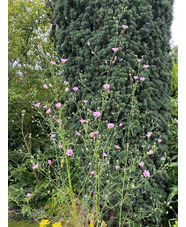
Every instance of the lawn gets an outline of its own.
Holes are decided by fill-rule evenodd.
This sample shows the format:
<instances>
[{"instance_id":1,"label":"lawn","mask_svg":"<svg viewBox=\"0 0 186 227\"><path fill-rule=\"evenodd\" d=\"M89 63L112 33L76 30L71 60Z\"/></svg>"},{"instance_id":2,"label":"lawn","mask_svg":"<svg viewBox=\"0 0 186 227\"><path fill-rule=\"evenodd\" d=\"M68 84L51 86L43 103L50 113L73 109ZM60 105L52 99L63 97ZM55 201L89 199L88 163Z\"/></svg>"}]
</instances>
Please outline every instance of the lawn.
<instances>
[{"instance_id":1,"label":"lawn","mask_svg":"<svg viewBox=\"0 0 186 227\"><path fill-rule=\"evenodd\" d=\"M8 227L38 227L39 225L39 223L35 223L21 222L9 221L8 223Z\"/></svg>"}]
</instances>

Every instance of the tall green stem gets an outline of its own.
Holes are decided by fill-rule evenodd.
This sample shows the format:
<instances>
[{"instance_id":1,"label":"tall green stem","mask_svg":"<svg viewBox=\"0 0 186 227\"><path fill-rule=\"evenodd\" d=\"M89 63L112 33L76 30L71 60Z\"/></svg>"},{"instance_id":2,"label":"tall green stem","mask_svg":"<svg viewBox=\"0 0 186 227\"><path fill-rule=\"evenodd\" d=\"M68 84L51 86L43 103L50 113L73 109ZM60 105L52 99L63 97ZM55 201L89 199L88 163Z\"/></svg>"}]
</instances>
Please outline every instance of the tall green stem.
<instances>
[{"instance_id":1,"label":"tall green stem","mask_svg":"<svg viewBox=\"0 0 186 227\"><path fill-rule=\"evenodd\" d=\"M132 115L133 108L134 96L136 88L136 84L135 83L134 88L132 94L132 101L130 114L129 118L129 122L127 136L127 148L126 155L125 164L124 171L123 182L121 196L120 210L119 217L119 227L121 227L121 218L122 208L124 197L123 193L124 193L125 184L126 172L127 162L129 147L129 140L130 134Z\"/></svg>"},{"instance_id":2,"label":"tall green stem","mask_svg":"<svg viewBox=\"0 0 186 227\"><path fill-rule=\"evenodd\" d=\"M77 217L75 205L73 195L73 191L71 181L70 172L69 168L67 155L66 152L66 145L64 131L61 123L60 128L60 135L62 140L63 148L65 156L65 159L67 171L68 178L70 190L70 196L73 209L73 213L74 225L76 227L77 225L76 219ZM60 111L60 116L61 114L61 109Z\"/></svg>"},{"instance_id":3,"label":"tall green stem","mask_svg":"<svg viewBox=\"0 0 186 227\"><path fill-rule=\"evenodd\" d=\"M96 217L97 227L98 225L98 220L99 222L98 217L98 191L97 193L98 189L98 164L97 166L98 159L97 161L98 157L98 135L96 140L95 155L95 178L96 176L95 183L95 196L96 200L95 204L96 208ZM104 97L103 99L101 111L101 117L100 115L98 126L97 131L99 131L99 128L101 123L101 119L104 107L105 101Z\"/></svg>"}]
</instances>

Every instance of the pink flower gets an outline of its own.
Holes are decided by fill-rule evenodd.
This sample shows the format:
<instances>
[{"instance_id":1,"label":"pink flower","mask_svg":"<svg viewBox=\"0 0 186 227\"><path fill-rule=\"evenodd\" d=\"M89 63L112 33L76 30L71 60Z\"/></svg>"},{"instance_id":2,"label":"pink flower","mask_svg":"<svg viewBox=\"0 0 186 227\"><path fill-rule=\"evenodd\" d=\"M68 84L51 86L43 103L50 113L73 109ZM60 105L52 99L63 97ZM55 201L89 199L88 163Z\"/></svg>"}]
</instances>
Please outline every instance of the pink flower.
<instances>
[{"instance_id":1,"label":"pink flower","mask_svg":"<svg viewBox=\"0 0 186 227\"><path fill-rule=\"evenodd\" d=\"M40 105L40 103L38 103L34 105L36 106L34 107L39 107Z\"/></svg>"},{"instance_id":2,"label":"pink flower","mask_svg":"<svg viewBox=\"0 0 186 227\"><path fill-rule=\"evenodd\" d=\"M121 123L120 122L119 127L123 126L123 123Z\"/></svg>"},{"instance_id":3,"label":"pink flower","mask_svg":"<svg viewBox=\"0 0 186 227\"><path fill-rule=\"evenodd\" d=\"M50 28L52 29L53 24L50 24Z\"/></svg>"},{"instance_id":4,"label":"pink flower","mask_svg":"<svg viewBox=\"0 0 186 227\"><path fill-rule=\"evenodd\" d=\"M76 132L76 135L80 136L81 134L78 132Z\"/></svg>"},{"instance_id":5,"label":"pink flower","mask_svg":"<svg viewBox=\"0 0 186 227\"><path fill-rule=\"evenodd\" d=\"M143 60L141 59L137 59L137 62L141 62Z\"/></svg>"},{"instance_id":6,"label":"pink flower","mask_svg":"<svg viewBox=\"0 0 186 227\"><path fill-rule=\"evenodd\" d=\"M120 168L119 166L115 166L115 168L116 170Z\"/></svg>"},{"instance_id":7,"label":"pink flower","mask_svg":"<svg viewBox=\"0 0 186 227\"><path fill-rule=\"evenodd\" d=\"M67 150L66 154L68 155L66 156L70 156L74 153L73 152L70 148L69 150Z\"/></svg>"},{"instance_id":8,"label":"pink flower","mask_svg":"<svg viewBox=\"0 0 186 227\"><path fill-rule=\"evenodd\" d=\"M62 192L62 194L65 194L65 192Z\"/></svg>"},{"instance_id":9,"label":"pink flower","mask_svg":"<svg viewBox=\"0 0 186 227\"><path fill-rule=\"evenodd\" d=\"M80 88L77 87L74 87L73 90L76 91Z\"/></svg>"},{"instance_id":10,"label":"pink flower","mask_svg":"<svg viewBox=\"0 0 186 227\"><path fill-rule=\"evenodd\" d=\"M150 175L149 171L145 170L144 169L143 175L146 177L150 177Z\"/></svg>"},{"instance_id":11,"label":"pink flower","mask_svg":"<svg viewBox=\"0 0 186 227\"><path fill-rule=\"evenodd\" d=\"M96 137L94 136L95 132L94 132L90 133L91 138L92 137Z\"/></svg>"},{"instance_id":12,"label":"pink flower","mask_svg":"<svg viewBox=\"0 0 186 227\"><path fill-rule=\"evenodd\" d=\"M106 175L109 176L108 172Z\"/></svg>"},{"instance_id":13,"label":"pink flower","mask_svg":"<svg viewBox=\"0 0 186 227\"><path fill-rule=\"evenodd\" d=\"M62 120L60 119L57 120L58 123L62 123Z\"/></svg>"},{"instance_id":14,"label":"pink flower","mask_svg":"<svg viewBox=\"0 0 186 227\"><path fill-rule=\"evenodd\" d=\"M91 162L89 162L89 165L91 165Z\"/></svg>"},{"instance_id":15,"label":"pink flower","mask_svg":"<svg viewBox=\"0 0 186 227\"><path fill-rule=\"evenodd\" d=\"M144 166L144 162L140 162L139 164L140 166Z\"/></svg>"},{"instance_id":16,"label":"pink flower","mask_svg":"<svg viewBox=\"0 0 186 227\"><path fill-rule=\"evenodd\" d=\"M94 112L93 115L94 117L98 117L102 114L99 112Z\"/></svg>"},{"instance_id":17,"label":"pink flower","mask_svg":"<svg viewBox=\"0 0 186 227\"><path fill-rule=\"evenodd\" d=\"M62 148L62 145L59 145L59 148Z\"/></svg>"},{"instance_id":18,"label":"pink flower","mask_svg":"<svg viewBox=\"0 0 186 227\"><path fill-rule=\"evenodd\" d=\"M53 84L49 83L49 86L52 87L52 85Z\"/></svg>"},{"instance_id":19,"label":"pink flower","mask_svg":"<svg viewBox=\"0 0 186 227\"><path fill-rule=\"evenodd\" d=\"M88 112L92 112L89 108L88 111Z\"/></svg>"},{"instance_id":20,"label":"pink flower","mask_svg":"<svg viewBox=\"0 0 186 227\"><path fill-rule=\"evenodd\" d=\"M55 64L57 63L53 61L49 62L54 65Z\"/></svg>"},{"instance_id":21,"label":"pink flower","mask_svg":"<svg viewBox=\"0 0 186 227\"><path fill-rule=\"evenodd\" d=\"M160 144L162 141L161 139L157 139Z\"/></svg>"},{"instance_id":22,"label":"pink flower","mask_svg":"<svg viewBox=\"0 0 186 227\"><path fill-rule=\"evenodd\" d=\"M95 171L91 171L90 173L91 175L95 174Z\"/></svg>"},{"instance_id":23,"label":"pink flower","mask_svg":"<svg viewBox=\"0 0 186 227\"><path fill-rule=\"evenodd\" d=\"M43 86L43 88L48 89L48 87L45 83Z\"/></svg>"},{"instance_id":24,"label":"pink flower","mask_svg":"<svg viewBox=\"0 0 186 227\"><path fill-rule=\"evenodd\" d=\"M138 76L135 76L132 78L137 79L138 79Z\"/></svg>"},{"instance_id":25,"label":"pink flower","mask_svg":"<svg viewBox=\"0 0 186 227\"><path fill-rule=\"evenodd\" d=\"M69 88L65 88L66 93L68 90L69 92Z\"/></svg>"},{"instance_id":26,"label":"pink flower","mask_svg":"<svg viewBox=\"0 0 186 227\"><path fill-rule=\"evenodd\" d=\"M45 112L47 113L51 113L51 108L50 108Z\"/></svg>"},{"instance_id":27,"label":"pink flower","mask_svg":"<svg viewBox=\"0 0 186 227\"><path fill-rule=\"evenodd\" d=\"M115 62L117 60L117 56L115 56L114 58Z\"/></svg>"},{"instance_id":28,"label":"pink flower","mask_svg":"<svg viewBox=\"0 0 186 227\"><path fill-rule=\"evenodd\" d=\"M115 145L116 150L117 149L119 149L121 148L117 145Z\"/></svg>"},{"instance_id":29,"label":"pink flower","mask_svg":"<svg viewBox=\"0 0 186 227\"><path fill-rule=\"evenodd\" d=\"M43 106L44 109L48 108L47 107L47 105Z\"/></svg>"},{"instance_id":30,"label":"pink flower","mask_svg":"<svg viewBox=\"0 0 186 227\"><path fill-rule=\"evenodd\" d=\"M51 164L51 160L48 160L48 164Z\"/></svg>"},{"instance_id":31,"label":"pink flower","mask_svg":"<svg viewBox=\"0 0 186 227\"><path fill-rule=\"evenodd\" d=\"M119 48L112 48L112 49L115 53L118 49Z\"/></svg>"},{"instance_id":32,"label":"pink flower","mask_svg":"<svg viewBox=\"0 0 186 227\"><path fill-rule=\"evenodd\" d=\"M33 169L38 169L38 164L37 164L33 166Z\"/></svg>"},{"instance_id":33,"label":"pink flower","mask_svg":"<svg viewBox=\"0 0 186 227\"><path fill-rule=\"evenodd\" d=\"M97 107L97 109L100 109L100 107Z\"/></svg>"},{"instance_id":34,"label":"pink flower","mask_svg":"<svg viewBox=\"0 0 186 227\"><path fill-rule=\"evenodd\" d=\"M76 201L76 199L73 200Z\"/></svg>"},{"instance_id":35,"label":"pink flower","mask_svg":"<svg viewBox=\"0 0 186 227\"><path fill-rule=\"evenodd\" d=\"M27 193L27 197L31 197L31 194L29 193Z\"/></svg>"},{"instance_id":36,"label":"pink flower","mask_svg":"<svg viewBox=\"0 0 186 227\"><path fill-rule=\"evenodd\" d=\"M150 137L152 134L152 132L149 132L145 135L148 137Z\"/></svg>"},{"instance_id":37,"label":"pink flower","mask_svg":"<svg viewBox=\"0 0 186 227\"><path fill-rule=\"evenodd\" d=\"M64 63L68 61L68 59L61 59L61 62Z\"/></svg>"},{"instance_id":38,"label":"pink flower","mask_svg":"<svg viewBox=\"0 0 186 227\"><path fill-rule=\"evenodd\" d=\"M113 128L114 126L114 124L112 123L110 123L106 126L109 128Z\"/></svg>"},{"instance_id":39,"label":"pink flower","mask_svg":"<svg viewBox=\"0 0 186 227\"><path fill-rule=\"evenodd\" d=\"M84 119L80 119L80 122L83 123L86 121Z\"/></svg>"},{"instance_id":40,"label":"pink flower","mask_svg":"<svg viewBox=\"0 0 186 227\"><path fill-rule=\"evenodd\" d=\"M96 132L91 132L90 135L91 137L95 137L95 134L96 136L99 132L100 131Z\"/></svg>"},{"instance_id":41,"label":"pink flower","mask_svg":"<svg viewBox=\"0 0 186 227\"><path fill-rule=\"evenodd\" d=\"M87 42L87 45L90 45L90 42Z\"/></svg>"},{"instance_id":42,"label":"pink flower","mask_svg":"<svg viewBox=\"0 0 186 227\"><path fill-rule=\"evenodd\" d=\"M153 155L153 151L151 149L149 152L150 155Z\"/></svg>"},{"instance_id":43,"label":"pink flower","mask_svg":"<svg viewBox=\"0 0 186 227\"><path fill-rule=\"evenodd\" d=\"M102 86L106 89L109 89L110 87L110 85L109 84L105 84Z\"/></svg>"},{"instance_id":44,"label":"pink flower","mask_svg":"<svg viewBox=\"0 0 186 227\"><path fill-rule=\"evenodd\" d=\"M105 153L102 154L104 155L102 156L107 157L107 154Z\"/></svg>"},{"instance_id":45,"label":"pink flower","mask_svg":"<svg viewBox=\"0 0 186 227\"><path fill-rule=\"evenodd\" d=\"M144 68L148 68L150 66L148 65L143 65Z\"/></svg>"},{"instance_id":46,"label":"pink flower","mask_svg":"<svg viewBox=\"0 0 186 227\"><path fill-rule=\"evenodd\" d=\"M126 25L122 25L123 28L126 29L129 27Z\"/></svg>"},{"instance_id":47,"label":"pink flower","mask_svg":"<svg viewBox=\"0 0 186 227\"><path fill-rule=\"evenodd\" d=\"M88 148L86 148L86 151L88 151Z\"/></svg>"},{"instance_id":48,"label":"pink flower","mask_svg":"<svg viewBox=\"0 0 186 227\"><path fill-rule=\"evenodd\" d=\"M59 108L61 107L61 103L59 103L55 104L56 107Z\"/></svg>"},{"instance_id":49,"label":"pink flower","mask_svg":"<svg viewBox=\"0 0 186 227\"><path fill-rule=\"evenodd\" d=\"M51 136L52 138L56 137L56 134L52 134Z\"/></svg>"},{"instance_id":50,"label":"pink flower","mask_svg":"<svg viewBox=\"0 0 186 227\"><path fill-rule=\"evenodd\" d=\"M40 48L41 47L38 43L37 47Z\"/></svg>"},{"instance_id":51,"label":"pink flower","mask_svg":"<svg viewBox=\"0 0 186 227\"><path fill-rule=\"evenodd\" d=\"M89 101L87 100L83 100L84 103L87 103Z\"/></svg>"},{"instance_id":52,"label":"pink flower","mask_svg":"<svg viewBox=\"0 0 186 227\"><path fill-rule=\"evenodd\" d=\"M144 77L140 77L140 80L143 81L146 79Z\"/></svg>"}]
</instances>

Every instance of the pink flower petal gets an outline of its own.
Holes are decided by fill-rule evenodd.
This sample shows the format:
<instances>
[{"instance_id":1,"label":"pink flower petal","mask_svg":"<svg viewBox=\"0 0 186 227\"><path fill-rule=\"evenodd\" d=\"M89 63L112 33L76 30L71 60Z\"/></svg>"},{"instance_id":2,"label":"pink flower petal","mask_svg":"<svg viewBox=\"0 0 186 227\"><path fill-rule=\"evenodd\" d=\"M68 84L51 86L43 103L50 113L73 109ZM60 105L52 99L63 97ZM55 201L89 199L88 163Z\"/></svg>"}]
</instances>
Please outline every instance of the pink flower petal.
<instances>
[{"instance_id":1,"label":"pink flower petal","mask_svg":"<svg viewBox=\"0 0 186 227\"><path fill-rule=\"evenodd\" d=\"M35 107L40 107L40 103L36 103L38 104L35 104Z\"/></svg>"},{"instance_id":2,"label":"pink flower petal","mask_svg":"<svg viewBox=\"0 0 186 227\"><path fill-rule=\"evenodd\" d=\"M126 29L129 27L126 25L122 25L123 28Z\"/></svg>"},{"instance_id":3,"label":"pink flower petal","mask_svg":"<svg viewBox=\"0 0 186 227\"><path fill-rule=\"evenodd\" d=\"M139 164L140 166L144 166L144 162L140 162Z\"/></svg>"},{"instance_id":4,"label":"pink flower petal","mask_svg":"<svg viewBox=\"0 0 186 227\"><path fill-rule=\"evenodd\" d=\"M61 62L64 63L68 61L68 59L61 59Z\"/></svg>"},{"instance_id":5,"label":"pink flower petal","mask_svg":"<svg viewBox=\"0 0 186 227\"><path fill-rule=\"evenodd\" d=\"M55 104L56 107L59 108L61 107L61 103L59 103Z\"/></svg>"},{"instance_id":6,"label":"pink flower petal","mask_svg":"<svg viewBox=\"0 0 186 227\"><path fill-rule=\"evenodd\" d=\"M67 155L68 156L72 156L73 152L70 148L69 151L68 149L66 153Z\"/></svg>"},{"instance_id":7,"label":"pink flower petal","mask_svg":"<svg viewBox=\"0 0 186 227\"><path fill-rule=\"evenodd\" d=\"M74 87L73 90L76 91L80 88L77 87Z\"/></svg>"},{"instance_id":8,"label":"pink flower petal","mask_svg":"<svg viewBox=\"0 0 186 227\"><path fill-rule=\"evenodd\" d=\"M109 128L113 128L114 126L114 124L112 123L110 123L106 126Z\"/></svg>"},{"instance_id":9,"label":"pink flower petal","mask_svg":"<svg viewBox=\"0 0 186 227\"><path fill-rule=\"evenodd\" d=\"M112 48L112 49L115 53L118 49L119 48Z\"/></svg>"},{"instance_id":10,"label":"pink flower petal","mask_svg":"<svg viewBox=\"0 0 186 227\"><path fill-rule=\"evenodd\" d=\"M104 89L109 89L110 87L110 85L109 84L105 84L103 85Z\"/></svg>"},{"instance_id":11,"label":"pink flower petal","mask_svg":"<svg viewBox=\"0 0 186 227\"><path fill-rule=\"evenodd\" d=\"M94 117L98 117L102 114L99 112L94 112L93 115Z\"/></svg>"}]
</instances>

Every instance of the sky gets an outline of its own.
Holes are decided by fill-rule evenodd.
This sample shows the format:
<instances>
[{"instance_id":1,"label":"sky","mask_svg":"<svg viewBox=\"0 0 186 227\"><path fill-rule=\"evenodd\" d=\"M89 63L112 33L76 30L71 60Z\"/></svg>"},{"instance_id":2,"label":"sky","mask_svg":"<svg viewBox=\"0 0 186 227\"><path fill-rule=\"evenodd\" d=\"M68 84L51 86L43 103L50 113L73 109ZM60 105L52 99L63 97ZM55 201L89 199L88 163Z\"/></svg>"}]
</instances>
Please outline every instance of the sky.
<instances>
[{"instance_id":1,"label":"sky","mask_svg":"<svg viewBox=\"0 0 186 227\"><path fill-rule=\"evenodd\" d=\"M179 17L179 10L180 4L179 6L180 0L174 0L173 11L173 19L171 29L172 34L171 43L172 46L178 45L179 35L179 28L178 23L179 25L178 21Z\"/></svg>"}]
</instances>

